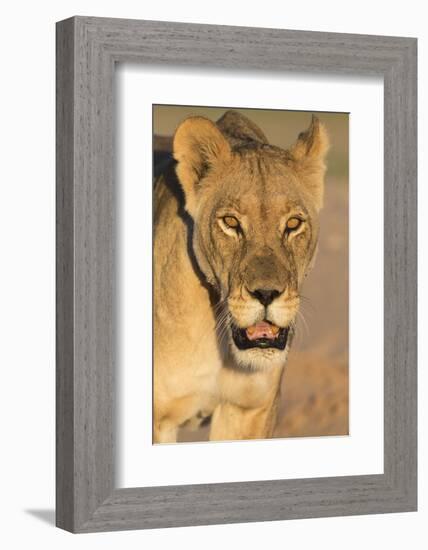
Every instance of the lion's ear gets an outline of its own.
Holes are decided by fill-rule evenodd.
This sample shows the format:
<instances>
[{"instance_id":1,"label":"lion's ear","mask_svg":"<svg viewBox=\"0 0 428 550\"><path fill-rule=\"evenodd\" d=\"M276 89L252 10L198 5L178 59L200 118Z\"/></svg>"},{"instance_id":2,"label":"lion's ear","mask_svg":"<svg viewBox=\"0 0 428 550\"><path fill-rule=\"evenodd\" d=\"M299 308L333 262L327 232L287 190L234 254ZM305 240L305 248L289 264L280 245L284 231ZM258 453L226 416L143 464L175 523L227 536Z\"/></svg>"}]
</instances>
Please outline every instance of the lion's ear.
<instances>
[{"instance_id":1,"label":"lion's ear","mask_svg":"<svg viewBox=\"0 0 428 550\"><path fill-rule=\"evenodd\" d=\"M303 184L306 185L311 194L316 201L317 209L321 209L323 201L324 179L326 169L325 158L329 148L329 141L327 132L324 126L317 117L313 116L311 123L308 129L300 134L296 142L289 151L292 158L293 165Z\"/></svg>"},{"instance_id":2,"label":"lion's ear","mask_svg":"<svg viewBox=\"0 0 428 550\"><path fill-rule=\"evenodd\" d=\"M203 117L189 117L176 130L173 141L173 155L177 163L176 172L185 194L187 210L192 213L196 205L199 183L204 176L216 163L228 160L231 154L230 146L224 136L213 122Z\"/></svg>"}]
</instances>

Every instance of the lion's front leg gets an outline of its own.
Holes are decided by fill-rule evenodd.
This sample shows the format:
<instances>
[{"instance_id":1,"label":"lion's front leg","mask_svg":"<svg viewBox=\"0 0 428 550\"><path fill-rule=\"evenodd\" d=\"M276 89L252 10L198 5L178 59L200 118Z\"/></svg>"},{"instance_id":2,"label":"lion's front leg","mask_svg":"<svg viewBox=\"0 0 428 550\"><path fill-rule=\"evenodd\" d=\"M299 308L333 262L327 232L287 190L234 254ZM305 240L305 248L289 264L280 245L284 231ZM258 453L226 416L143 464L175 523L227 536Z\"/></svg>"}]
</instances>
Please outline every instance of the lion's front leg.
<instances>
[{"instance_id":1,"label":"lion's front leg","mask_svg":"<svg viewBox=\"0 0 428 550\"><path fill-rule=\"evenodd\" d=\"M154 443L176 443L177 439L178 426L175 425L167 421L162 422L154 422L154 428L153 439Z\"/></svg>"},{"instance_id":2,"label":"lion's front leg","mask_svg":"<svg viewBox=\"0 0 428 550\"><path fill-rule=\"evenodd\" d=\"M212 420L212 425L210 433L210 440L233 440L262 439L271 438L275 425L277 408L276 401L269 406L253 409L246 409L232 403L223 403L218 406L215 411Z\"/></svg>"},{"instance_id":3,"label":"lion's front leg","mask_svg":"<svg viewBox=\"0 0 428 550\"><path fill-rule=\"evenodd\" d=\"M276 369L265 372L243 373L224 368L220 379L222 400L213 413L210 435L210 440L230 440L263 439L272 437L276 422L279 397L279 391L282 369Z\"/></svg>"}]
</instances>

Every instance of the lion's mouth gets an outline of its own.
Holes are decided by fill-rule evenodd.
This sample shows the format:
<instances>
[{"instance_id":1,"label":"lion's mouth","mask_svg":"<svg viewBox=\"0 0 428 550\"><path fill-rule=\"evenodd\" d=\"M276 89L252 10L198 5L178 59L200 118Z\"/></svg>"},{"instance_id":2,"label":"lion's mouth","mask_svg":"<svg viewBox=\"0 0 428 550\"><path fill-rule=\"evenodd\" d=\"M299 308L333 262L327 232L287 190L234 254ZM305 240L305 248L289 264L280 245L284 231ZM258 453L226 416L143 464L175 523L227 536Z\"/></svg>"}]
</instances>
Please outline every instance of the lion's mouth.
<instances>
[{"instance_id":1,"label":"lion's mouth","mask_svg":"<svg viewBox=\"0 0 428 550\"><path fill-rule=\"evenodd\" d=\"M232 334L234 342L238 349L243 350L253 348L275 348L280 350L284 350L286 345L289 331L289 327L279 327L276 325L265 320L257 323L254 325L242 329L232 325Z\"/></svg>"}]
</instances>

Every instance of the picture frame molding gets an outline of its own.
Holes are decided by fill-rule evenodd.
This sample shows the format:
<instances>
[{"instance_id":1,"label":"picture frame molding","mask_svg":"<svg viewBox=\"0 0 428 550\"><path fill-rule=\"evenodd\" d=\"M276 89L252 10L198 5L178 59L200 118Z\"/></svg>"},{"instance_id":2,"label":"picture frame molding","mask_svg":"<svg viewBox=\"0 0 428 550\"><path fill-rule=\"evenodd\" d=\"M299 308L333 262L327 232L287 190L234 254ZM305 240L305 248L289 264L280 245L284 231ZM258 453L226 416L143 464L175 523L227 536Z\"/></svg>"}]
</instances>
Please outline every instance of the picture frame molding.
<instances>
[{"instance_id":1,"label":"picture frame molding","mask_svg":"<svg viewBox=\"0 0 428 550\"><path fill-rule=\"evenodd\" d=\"M330 516L413 511L417 510L417 202L417 40L410 38L84 17L74 17L57 23L56 48L56 143L57 228L56 253L56 526L77 533L102 531L277 520ZM116 300L116 251L114 76L116 62L255 71L323 73L383 76L384 87L384 474L153 487L115 488L116 426L115 414Z\"/></svg>"}]
</instances>

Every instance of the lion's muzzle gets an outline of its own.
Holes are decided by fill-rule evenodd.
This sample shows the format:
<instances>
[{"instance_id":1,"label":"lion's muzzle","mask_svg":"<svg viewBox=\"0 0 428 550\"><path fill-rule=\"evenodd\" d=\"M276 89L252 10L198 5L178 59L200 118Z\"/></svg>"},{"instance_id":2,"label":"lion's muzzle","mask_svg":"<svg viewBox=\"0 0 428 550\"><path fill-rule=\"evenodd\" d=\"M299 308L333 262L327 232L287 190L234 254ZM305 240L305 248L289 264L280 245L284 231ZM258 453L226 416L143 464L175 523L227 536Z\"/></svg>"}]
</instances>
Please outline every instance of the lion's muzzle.
<instances>
[{"instance_id":1,"label":"lion's muzzle","mask_svg":"<svg viewBox=\"0 0 428 550\"><path fill-rule=\"evenodd\" d=\"M289 331L289 327L280 327L265 320L243 329L232 325L232 335L234 342L238 349L243 350L254 348L275 348L280 350L284 350L287 342Z\"/></svg>"}]
</instances>

